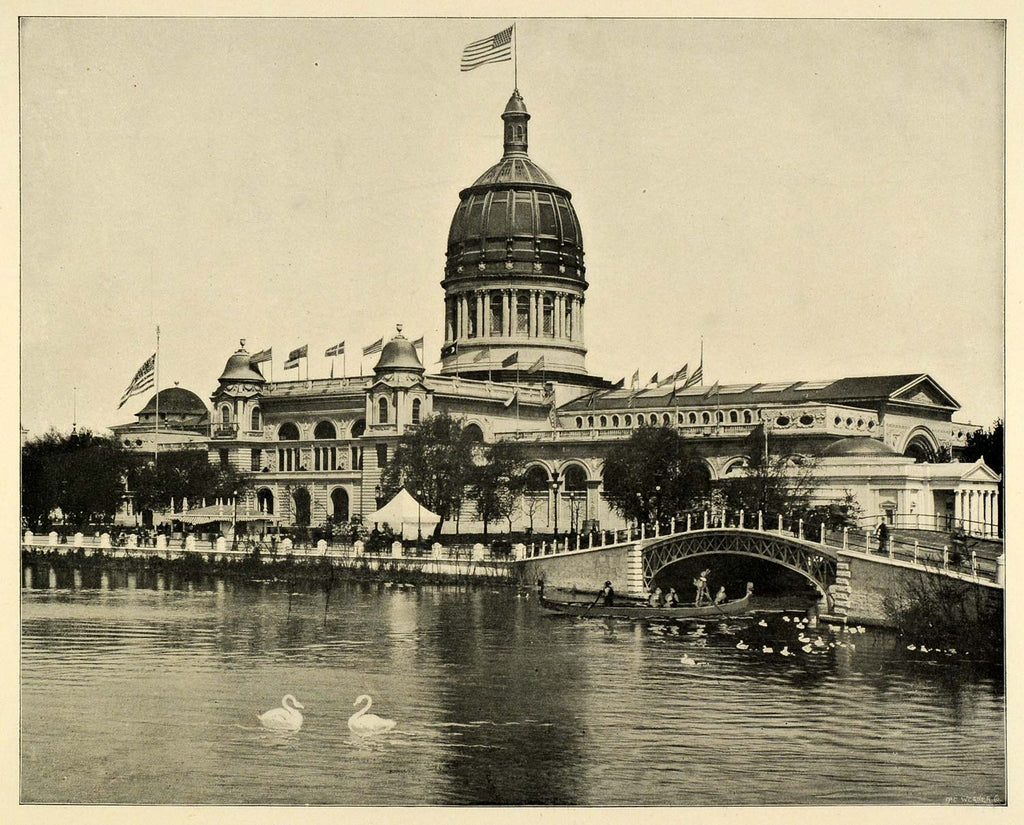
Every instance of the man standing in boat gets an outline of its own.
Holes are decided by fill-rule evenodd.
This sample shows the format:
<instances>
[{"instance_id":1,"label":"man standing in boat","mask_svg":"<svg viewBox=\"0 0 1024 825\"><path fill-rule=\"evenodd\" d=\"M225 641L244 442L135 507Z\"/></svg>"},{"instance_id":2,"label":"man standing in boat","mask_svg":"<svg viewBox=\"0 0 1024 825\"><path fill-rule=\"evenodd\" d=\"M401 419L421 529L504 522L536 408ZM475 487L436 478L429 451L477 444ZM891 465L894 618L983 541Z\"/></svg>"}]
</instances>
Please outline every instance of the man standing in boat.
<instances>
[{"instance_id":1,"label":"man standing in boat","mask_svg":"<svg viewBox=\"0 0 1024 825\"><path fill-rule=\"evenodd\" d=\"M603 600L603 606L614 606L614 590L611 581L606 581L603 588L598 594L593 603L591 603L591 607L596 605Z\"/></svg>"},{"instance_id":2,"label":"man standing in boat","mask_svg":"<svg viewBox=\"0 0 1024 825\"><path fill-rule=\"evenodd\" d=\"M711 600L707 584L707 578L711 569L706 569L701 572L698 578L694 579L693 582L697 589L696 597L694 605L700 607L705 600L710 601Z\"/></svg>"}]
</instances>

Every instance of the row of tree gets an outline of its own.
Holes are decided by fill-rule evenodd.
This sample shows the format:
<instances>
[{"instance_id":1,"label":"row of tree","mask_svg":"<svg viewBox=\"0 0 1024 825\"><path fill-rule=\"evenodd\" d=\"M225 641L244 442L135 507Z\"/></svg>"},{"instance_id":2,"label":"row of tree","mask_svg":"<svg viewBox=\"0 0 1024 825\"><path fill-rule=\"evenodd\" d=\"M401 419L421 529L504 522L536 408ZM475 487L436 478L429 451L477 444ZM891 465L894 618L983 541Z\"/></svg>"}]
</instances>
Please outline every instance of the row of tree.
<instances>
[{"instance_id":1,"label":"row of tree","mask_svg":"<svg viewBox=\"0 0 1024 825\"><path fill-rule=\"evenodd\" d=\"M31 529L49 529L58 518L69 527L111 522L129 492L137 510L166 507L171 501L188 497L191 502L230 496L247 488L248 480L232 469L210 464L206 450L186 450L161 453L155 462L153 456L126 449L117 439L84 429L65 434L52 430L39 437L27 440L22 449L22 517Z\"/></svg>"}]
</instances>

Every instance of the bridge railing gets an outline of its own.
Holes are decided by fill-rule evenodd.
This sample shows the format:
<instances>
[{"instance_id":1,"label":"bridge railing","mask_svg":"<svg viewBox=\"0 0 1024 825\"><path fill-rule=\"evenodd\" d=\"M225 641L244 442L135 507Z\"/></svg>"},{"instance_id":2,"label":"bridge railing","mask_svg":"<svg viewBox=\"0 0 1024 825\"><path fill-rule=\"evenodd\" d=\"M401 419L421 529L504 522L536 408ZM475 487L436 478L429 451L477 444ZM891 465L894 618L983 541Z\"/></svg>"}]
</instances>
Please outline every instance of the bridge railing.
<instances>
[{"instance_id":1,"label":"bridge railing","mask_svg":"<svg viewBox=\"0 0 1024 825\"><path fill-rule=\"evenodd\" d=\"M878 514L860 517L857 521L860 526L873 528L885 521L894 529L930 531L951 534L958 529L975 538L1000 538L1001 529L999 526L988 522L959 518L945 514L896 513L894 514Z\"/></svg>"}]
</instances>

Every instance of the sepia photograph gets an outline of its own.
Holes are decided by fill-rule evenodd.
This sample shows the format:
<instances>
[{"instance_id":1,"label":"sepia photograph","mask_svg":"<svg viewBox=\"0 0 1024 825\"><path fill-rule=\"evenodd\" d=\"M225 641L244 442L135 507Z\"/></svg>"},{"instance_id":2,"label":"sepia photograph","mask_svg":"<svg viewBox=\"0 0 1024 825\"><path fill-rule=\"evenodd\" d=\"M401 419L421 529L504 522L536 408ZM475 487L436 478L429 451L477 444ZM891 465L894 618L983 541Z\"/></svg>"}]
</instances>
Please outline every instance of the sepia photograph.
<instances>
[{"instance_id":1,"label":"sepia photograph","mask_svg":"<svg viewBox=\"0 0 1024 825\"><path fill-rule=\"evenodd\" d=\"M1008 793L1004 451L1006 322L1007 26L1006 19L731 17L382 17L46 16L17 17L20 544L17 603L17 804L56 816L56 806L201 806L695 808L926 806L938 816L1007 807Z\"/></svg>"}]
</instances>

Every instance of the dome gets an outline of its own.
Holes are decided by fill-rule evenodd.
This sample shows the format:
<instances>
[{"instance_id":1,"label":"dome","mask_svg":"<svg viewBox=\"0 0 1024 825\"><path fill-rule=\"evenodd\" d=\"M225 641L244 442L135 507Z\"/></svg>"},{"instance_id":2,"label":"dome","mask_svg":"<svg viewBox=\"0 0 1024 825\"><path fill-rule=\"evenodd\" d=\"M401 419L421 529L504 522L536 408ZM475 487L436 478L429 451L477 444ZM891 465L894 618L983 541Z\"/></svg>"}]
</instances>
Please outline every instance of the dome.
<instances>
[{"instance_id":1,"label":"dome","mask_svg":"<svg viewBox=\"0 0 1024 825\"><path fill-rule=\"evenodd\" d=\"M401 334L401 328L399 324L397 334L384 346L379 359L374 369L375 373L380 373L385 371L406 370L415 371L422 374L424 369L416 351L415 345Z\"/></svg>"},{"instance_id":2,"label":"dome","mask_svg":"<svg viewBox=\"0 0 1024 825\"><path fill-rule=\"evenodd\" d=\"M585 288L582 233L569 191L559 186L550 175L528 157L527 122L530 118L521 96L515 90L502 115L505 124L503 157L485 172L469 187L460 192L460 201L452 221L448 237L446 275L449 279L486 277L488 269L510 276L520 275L573 280Z\"/></svg>"},{"instance_id":3,"label":"dome","mask_svg":"<svg viewBox=\"0 0 1024 825\"><path fill-rule=\"evenodd\" d=\"M265 379L256 366L250 363L250 354L246 351L243 340L238 350L229 358L219 379L220 382L233 381L265 383Z\"/></svg>"},{"instance_id":4,"label":"dome","mask_svg":"<svg viewBox=\"0 0 1024 825\"><path fill-rule=\"evenodd\" d=\"M205 404L199 396L191 391L180 387L172 387L161 390L150 399L143 409L135 415L155 414L158 395L161 414L196 415L208 415L208 410Z\"/></svg>"},{"instance_id":5,"label":"dome","mask_svg":"<svg viewBox=\"0 0 1024 825\"><path fill-rule=\"evenodd\" d=\"M851 436L834 442L826 447L822 453L823 457L886 457L899 456L897 452L880 440L867 436Z\"/></svg>"}]
</instances>

